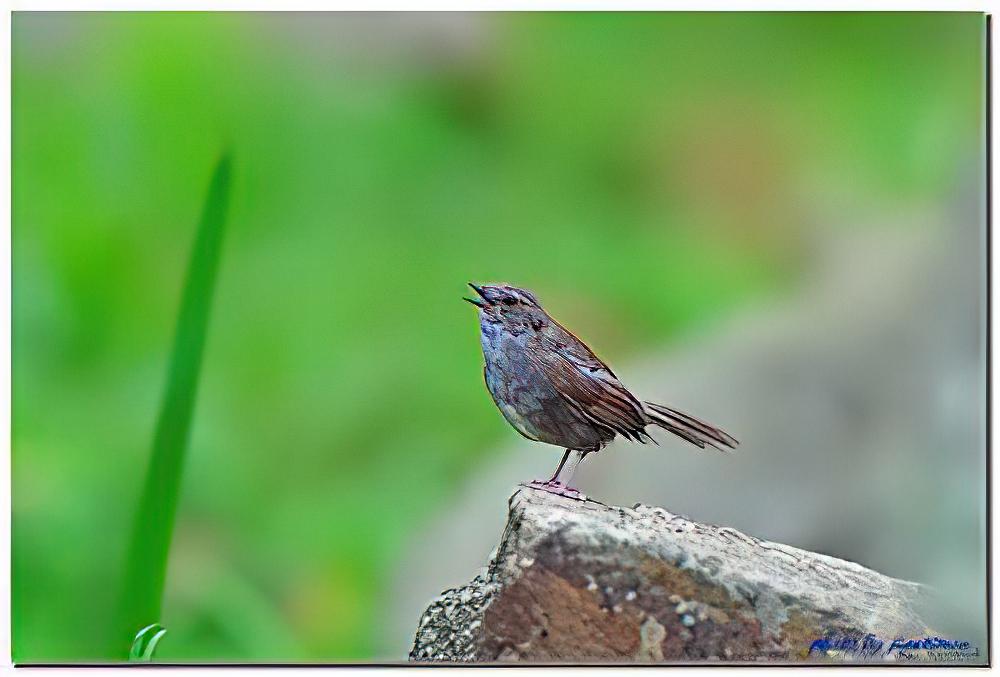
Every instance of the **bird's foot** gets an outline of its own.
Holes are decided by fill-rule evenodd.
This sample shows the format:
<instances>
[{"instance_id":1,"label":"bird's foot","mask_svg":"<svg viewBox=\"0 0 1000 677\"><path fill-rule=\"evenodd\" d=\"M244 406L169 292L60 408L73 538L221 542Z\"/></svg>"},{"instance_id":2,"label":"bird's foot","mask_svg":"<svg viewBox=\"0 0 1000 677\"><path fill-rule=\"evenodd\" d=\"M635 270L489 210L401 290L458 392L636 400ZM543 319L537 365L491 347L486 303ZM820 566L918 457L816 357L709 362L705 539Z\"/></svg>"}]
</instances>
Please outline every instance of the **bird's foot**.
<instances>
[{"instance_id":1,"label":"bird's foot","mask_svg":"<svg viewBox=\"0 0 1000 677\"><path fill-rule=\"evenodd\" d=\"M576 489L568 486L556 480L551 479L546 481L540 480L535 480L527 484L528 487L545 491L556 495L578 500L588 500L587 496Z\"/></svg>"}]
</instances>

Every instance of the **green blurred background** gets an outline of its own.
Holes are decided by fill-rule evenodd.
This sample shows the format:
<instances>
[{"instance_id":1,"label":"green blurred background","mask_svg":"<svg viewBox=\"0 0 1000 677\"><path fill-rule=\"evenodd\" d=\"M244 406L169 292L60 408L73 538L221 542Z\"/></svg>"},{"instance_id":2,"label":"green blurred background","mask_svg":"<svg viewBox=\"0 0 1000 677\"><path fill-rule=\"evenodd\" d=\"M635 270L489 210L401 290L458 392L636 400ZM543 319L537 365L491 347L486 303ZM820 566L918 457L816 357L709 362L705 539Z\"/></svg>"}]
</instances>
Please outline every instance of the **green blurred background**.
<instances>
[{"instance_id":1,"label":"green blurred background","mask_svg":"<svg viewBox=\"0 0 1000 677\"><path fill-rule=\"evenodd\" d=\"M810 215L818 209L846 218L864 206L947 200L981 158L985 18L976 14L407 14L15 13L13 21L13 642L17 661L119 660L128 648L114 622L127 544L147 462L190 248L212 167L225 147L234 155L231 208L167 576L159 660L312 661L403 659L388 650L379 620L392 570L408 538L511 433L484 393L477 323L462 297L466 280L504 280L528 287L603 354L618 361L665 346L684 331L710 331L731 311L794 290L808 259Z\"/></svg>"}]
</instances>

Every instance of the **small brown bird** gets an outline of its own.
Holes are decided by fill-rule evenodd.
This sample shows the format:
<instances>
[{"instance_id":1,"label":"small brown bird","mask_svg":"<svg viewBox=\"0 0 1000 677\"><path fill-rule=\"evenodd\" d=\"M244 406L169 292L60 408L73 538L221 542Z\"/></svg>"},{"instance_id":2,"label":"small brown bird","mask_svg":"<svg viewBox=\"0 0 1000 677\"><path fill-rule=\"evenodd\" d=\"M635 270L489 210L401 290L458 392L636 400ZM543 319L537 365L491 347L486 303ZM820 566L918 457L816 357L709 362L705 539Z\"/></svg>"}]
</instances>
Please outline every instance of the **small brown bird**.
<instances>
[{"instance_id":1,"label":"small brown bird","mask_svg":"<svg viewBox=\"0 0 1000 677\"><path fill-rule=\"evenodd\" d=\"M507 285L479 285L468 283L480 298L466 300L478 307L485 364L484 374L487 387L503 416L520 433L529 439L559 446L566 450L556 471L548 481L535 480L532 485L558 494L579 497L579 492L568 486L577 466L587 454L598 451L618 435L639 443L656 442L644 429L649 425L658 426L699 447L735 448L738 442L724 431L694 417L663 405L639 401L587 345L549 316L531 292Z\"/></svg>"}]
</instances>

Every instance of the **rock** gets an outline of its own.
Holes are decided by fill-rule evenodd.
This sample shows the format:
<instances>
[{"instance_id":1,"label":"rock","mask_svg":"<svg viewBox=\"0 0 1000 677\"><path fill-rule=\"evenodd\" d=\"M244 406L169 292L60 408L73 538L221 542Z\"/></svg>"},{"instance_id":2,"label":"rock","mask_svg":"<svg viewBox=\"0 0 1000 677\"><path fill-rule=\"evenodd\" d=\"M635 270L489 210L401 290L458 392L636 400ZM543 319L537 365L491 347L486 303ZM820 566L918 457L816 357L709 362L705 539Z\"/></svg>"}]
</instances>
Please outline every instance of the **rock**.
<instances>
[{"instance_id":1,"label":"rock","mask_svg":"<svg viewBox=\"0 0 1000 677\"><path fill-rule=\"evenodd\" d=\"M730 662L852 659L850 652L811 651L822 638L921 637L930 632L916 610L922 586L888 577L848 561L753 538L733 529L698 523L659 508L637 505L632 508L613 507L591 500L574 500L523 486L510 499L507 526L485 572L463 587L446 591L428 607L420 620L410 657L412 661L507 662L671 662L721 660Z\"/></svg>"}]
</instances>

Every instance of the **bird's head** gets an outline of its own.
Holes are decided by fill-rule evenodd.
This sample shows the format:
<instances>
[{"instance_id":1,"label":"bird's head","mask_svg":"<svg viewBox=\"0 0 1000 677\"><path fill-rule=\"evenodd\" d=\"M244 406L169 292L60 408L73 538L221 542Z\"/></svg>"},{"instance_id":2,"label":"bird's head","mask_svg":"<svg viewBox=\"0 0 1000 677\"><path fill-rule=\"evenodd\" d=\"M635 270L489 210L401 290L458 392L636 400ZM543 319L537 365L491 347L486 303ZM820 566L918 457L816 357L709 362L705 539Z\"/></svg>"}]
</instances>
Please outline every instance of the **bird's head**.
<instances>
[{"instance_id":1,"label":"bird's head","mask_svg":"<svg viewBox=\"0 0 1000 677\"><path fill-rule=\"evenodd\" d=\"M547 315L532 292L508 285L500 284L490 284L480 285L470 282L469 286L475 291L479 298L466 298L464 299L480 308L480 321L496 324L502 324L506 328L518 334L528 330L538 331L547 324Z\"/></svg>"}]
</instances>

